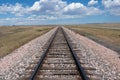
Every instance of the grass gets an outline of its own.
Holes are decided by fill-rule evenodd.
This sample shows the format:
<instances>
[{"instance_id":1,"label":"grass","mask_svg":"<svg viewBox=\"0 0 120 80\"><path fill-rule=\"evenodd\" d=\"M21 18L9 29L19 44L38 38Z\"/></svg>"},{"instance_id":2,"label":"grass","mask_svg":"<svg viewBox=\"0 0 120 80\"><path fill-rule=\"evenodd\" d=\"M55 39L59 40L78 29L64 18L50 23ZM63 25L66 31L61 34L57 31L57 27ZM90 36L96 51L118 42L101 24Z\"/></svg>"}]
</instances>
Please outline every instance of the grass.
<instances>
[{"instance_id":1,"label":"grass","mask_svg":"<svg viewBox=\"0 0 120 80\"><path fill-rule=\"evenodd\" d=\"M26 43L35 38L42 35L43 34L47 32L53 28L54 27L43 26L37 27L39 26L35 27L0 27L0 58L3 57L11 52L15 49Z\"/></svg>"},{"instance_id":2,"label":"grass","mask_svg":"<svg viewBox=\"0 0 120 80\"><path fill-rule=\"evenodd\" d=\"M116 28L115 27L119 28L120 26L120 24L114 24L114 25L118 25L114 27L114 26L110 24L96 24L98 25L95 24L90 24L90 27L87 23L87 25L83 24L85 25L80 26L82 25L72 26L67 28L69 28L78 33L95 41L113 50L118 52L119 54L120 52L120 29L108 29L110 28L108 27L112 28L110 27L114 28L112 27ZM109 28L98 28L102 25L106 26ZM93 27L91 26L93 25ZM83 27L84 26L86 27Z\"/></svg>"},{"instance_id":3,"label":"grass","mask_svg":"<svg viewBox=\"0 0 120 80\"><path fill-rule=\"evenodd\" d=\"M98 27L98 28L102 27L115 28L120 28L120 23L103 23L97 24L98 23L94 24L84 24L76 25L72 25L74 26L87 27Z\"/></svg>"}]
</instances>

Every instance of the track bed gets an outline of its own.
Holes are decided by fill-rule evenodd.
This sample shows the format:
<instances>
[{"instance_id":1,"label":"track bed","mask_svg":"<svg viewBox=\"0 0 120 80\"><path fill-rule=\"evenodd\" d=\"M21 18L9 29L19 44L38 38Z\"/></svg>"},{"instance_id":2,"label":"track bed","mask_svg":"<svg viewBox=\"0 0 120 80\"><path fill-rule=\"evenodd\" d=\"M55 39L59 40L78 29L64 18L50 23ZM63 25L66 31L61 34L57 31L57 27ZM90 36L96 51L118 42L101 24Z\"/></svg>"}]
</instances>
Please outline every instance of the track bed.
<instances>
[{"instance_id":1,"label":"track bed","mask_svg":"<svg viewBox=\"0 0 120 80\"><path fill-rule=\"evenodd\" d=\"M39 66L36 70L37 71L33 71L36 69L32 69L33 68L36 66L38 66L39 61L37 61L33 63L32 63L31 67L28 68L29 73L30 72L28 76L23 79L26 80L83 80L83 79L80 74L81 74L78 68L78 64L77 66L73 56L68 44L64 34L61 28L59 28L56 32L52 41L51 42L51 43L47 51L46 50L46 54L41 61ZM29 76L32 74L32 75L30 78ZM32 70L30 71L31 68Z\"/></svg>"}]
</instances>

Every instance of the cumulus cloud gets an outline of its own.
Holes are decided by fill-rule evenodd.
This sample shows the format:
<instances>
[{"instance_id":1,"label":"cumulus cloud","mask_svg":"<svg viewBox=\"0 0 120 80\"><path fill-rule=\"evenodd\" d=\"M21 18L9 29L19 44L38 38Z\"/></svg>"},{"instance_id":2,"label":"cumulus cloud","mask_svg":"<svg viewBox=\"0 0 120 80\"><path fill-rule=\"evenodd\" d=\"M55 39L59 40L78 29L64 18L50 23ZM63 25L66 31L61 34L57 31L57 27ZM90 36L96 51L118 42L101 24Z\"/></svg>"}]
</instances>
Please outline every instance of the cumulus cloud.
<instances>
[{"instance_id":1,"label":"cumulus cloud","mask_svg":"<svg viewBox=\"0 0 120 80\"><path fill-rule=\"evenodd\" d=\"M88 6L90 6L98 4L98 0L91 0L88 2Z\"/></svg>"},{"instance_id":2,"label":"cumulus cloud","mask_svg":"<svg viewBox=\"0 0 120 80\"><path fill-rule=\"evenodd\" d=\"M63 12L68 15L76 15L83 16L90 15L101 14L103 12L99 9L94 7L87 7L84 5L80 3L72 3L68 5L63 9Z\"/></svg>"},{"instance_id":3,"label":"cumulus cloud","mask_svg":"<svg viewBox=\"0 0 120 80\"><path fill-rule=\"evenodd\" d=\"M72 3L68 5L63 9L63 13L71 15L77 15L80 14L78 15L83 14L86 12L86 8L83 4L79 3Z\"/></svg>"},{"instance_id":4,"label":"cumulus cloud","mask_svg":"<svg viewBox=\"0 0 120 80\"><path fill-rule=\"evenodd\" d=\"M31 22L31 21L37 24L41 21L42 22L44 22L46 20L54 20L70 18L78 18L87 16L98 15L105 14L109 14L117 16L120 16L120 0L101 0L102 5L98 5L96 8L94 5L98 4L98 0L91 0L89 1L87 6L79 2L66 3L68 2L64 0L37 0L39 1L35 1L32 6L24 5L23 7L23 5L19 3L13 4L15 5L11 4L4 4L0 5L0 14L5 15L9 15L11 14L16 15L12 17L14 18L10 18L0 19L0 24L6 24L4 23L8 24L5 22L10 22L10 24L16 23L17 24L30 24ZM101 10L101 7L105 8Z\"/></svg>"},{"instance_id":5,"label":"cumulus cloud","mask_svg":"<svg viewBox=\"0 0 120 80\"><path fill-rule=\"evenodd\" d=\"M107 8L116 7L120 7L120 0L102 0L103 5Z\"/></svg>"},{"instance_id":6,"label":"cumulus cloud","mask_svg":"<svg viewBox=\"0 0 120 80\"><path fill-rule=\"evenodd\" d=\"M36 23L37 25L40 21L43 22L46 20L53 20L71 18L77 18L86 16L97 15L101 14L103 12L98 8L96 8L92 6L85 6L84 4L80 3L69 3L69 5L66 1L60 0L41 0L34 2L32 6L23 6L22 4L16 3L15 5L9 4L2 4L0 7L0 14L9 15L9 14L13 14L17 17L10 18L0 19L0 24L3 24L4 21L4 25L5 24L8 24L6 23L5 22L10 22L10 24L31 24L31 20L34 24Z\"/></svg>"},{"instance_id":7,"label":"cumulus cloud","mask_svg":"<svg viewBox=\"0 0 120 80\"><path fill-rule=\"evenodd\" d=\"M113 15L120 16L120 0L102 0L102 4L103 4L106 10L107 11L111 13Z\"/></svg>"},{"instance_id":8,"label":"cumulus cloud","mask_svg":"<svg viewBox=\"0 0 120 80\"><path fill-rule=\"evenodd\" d=\"M33 6L29 8L29 11L39 11L41 7L40 4L39 0L38 2L37 0L33 5Z\"/></svg>"},{"instance_id":9,"label":"cumulus cloud","mask_svg":"<svg viewBox=\"0 0 120 80\"><path fill-rule=\"evenodd\" d=\"M23 7L22 4L16 3L15 5L7 4L2 4L2 6L0 6L0 14L5 14L9 13L14 14L17 16L21 16L26 13L27 13L26 8L27 10L27 7Z\"/></svg>"},{"instance_id":10,"label":"cumulus cloud","mask_svg":"<svg viewBox=\"0 0 120 80\"><path fill-rule=\"evenodd\" d=\"M65 1L59 0L39 0L41 1L36 1L33 5L33 6L29 8L29 11L33 12L36 11L40 13L41 14L56 14L60 13L61 10L66 6L67 6L67 3Z\"/></svg>"},{"instance_id":11,"label":"cumulus cloud","mask_svg":"<svg viewBox=\"0 0 120 80\"><path fill-rule=\"evenodd\" d=\"M66 15L67 19L69 15L75 16L78 15L76 16L88 15L92 15L97 13L98 14L99 14L101 10L93 7L88 7L84 5L81 3L72 3L68 4L66 1L58 0L40 0L35 2L34 3L32 6L27 7L23 7L21 4L17 3L15 5L7 4L8 5L2 4L4 5L0 6L0 14L11 13L16 15L17 16L21 16L25 14L36 14L41 15L52 16L61 17ZM92 10L93 12L90 11Z\"/></svg>"},{"instance_id":12,"label":"cumulus cloud","mask_svg":"<svg viewBox=\"0 0 120 80\"><path fill-rule=\"evenodd\" d=\"M32 7L29 8L29 11L34 12L39 12L39 14L46 15L53 15L51 16L56 15L56 17L60 17L61 16L62 17L63 15L65 19L65 14L68 19L68 15L70 17L69 15L76 16L76 14L78 18L78 16L89 15L87 14L91 15L96 14L97 12L97 14L101 13L101 10L97 9L98 8L88 7L86 6L81 3L74 3L74 2L69 4L68 5L66 1L58 0L50 0L52 1L48 0L42 0L35 2ZM91 12L92 9L93 12Z\"/></svg>"}]
</instances>

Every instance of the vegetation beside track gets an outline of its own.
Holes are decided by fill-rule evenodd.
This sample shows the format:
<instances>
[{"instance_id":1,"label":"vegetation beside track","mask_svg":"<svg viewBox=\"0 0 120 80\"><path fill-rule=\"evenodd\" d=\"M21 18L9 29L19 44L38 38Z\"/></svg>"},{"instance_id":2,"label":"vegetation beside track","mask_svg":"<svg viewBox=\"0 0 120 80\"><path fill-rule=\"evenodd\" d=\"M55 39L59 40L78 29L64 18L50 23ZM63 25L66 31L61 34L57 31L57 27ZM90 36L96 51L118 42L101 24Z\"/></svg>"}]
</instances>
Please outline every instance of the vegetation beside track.
<instances>
[{"instance_id":1,"label":"vegetation beside track","mask_svg":"<svg viewBox=\"0 0 120 80\"><path fill-rule=\"evenodd\" d=\"M53 28L52 26L36 26L32 27L31 25L30 27L28 26L23 27L25 26L15 26L13 27L0 27L0 58L8 54L17 48L33 39L37 37L42 35L43 34L47 32Z\"/></svg>"},{"instance_id":2,"label":"vegetation beside track","mask_svg":"<svg viewBox=\"0 0 120 80\"><path fill-rule=\"evenodd\" d=\"M79 25L73 26L75 25L71 26L67 26L68 28L80 34L93 40L111 49L118 52L119 54L120 52L120 31L119 27L120 29L120 24L85 24L83 25Z\"/></svg>"}]
</instances>

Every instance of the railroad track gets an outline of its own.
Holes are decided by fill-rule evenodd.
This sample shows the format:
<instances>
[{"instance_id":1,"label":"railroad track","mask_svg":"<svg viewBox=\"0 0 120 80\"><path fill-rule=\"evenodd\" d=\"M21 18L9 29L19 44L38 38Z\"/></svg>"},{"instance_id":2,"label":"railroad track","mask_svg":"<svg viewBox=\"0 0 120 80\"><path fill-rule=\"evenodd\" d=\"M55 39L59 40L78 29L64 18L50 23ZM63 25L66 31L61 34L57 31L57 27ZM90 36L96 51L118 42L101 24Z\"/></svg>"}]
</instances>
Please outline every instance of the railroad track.
<instances>
[{"instance_id":1,"label":"railroad track","mask_svg":"<svg viewBox=\"0 0 120 80\"><path fill-rule=\"evenodd\" d=\"M32 63L30 67L28 67L28 70L27 70L29 74L26 75L28 76L26 76L21 80L89 80L89 79L86 74L79 61L76 54L75 53L67 37L67 35L62 28L58 28L51 38L48 44L47 43L47 47L46 49L43 53L43 55L34 62Z\"/></svg>"}]
</instances>

